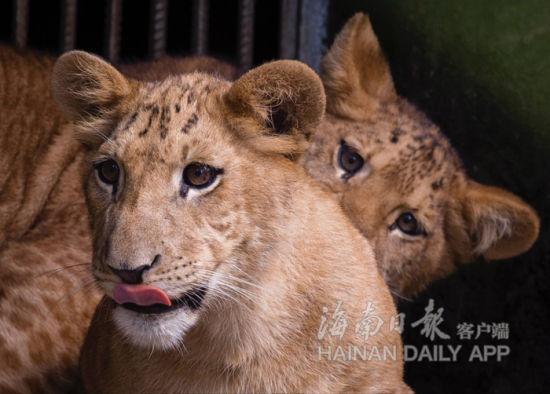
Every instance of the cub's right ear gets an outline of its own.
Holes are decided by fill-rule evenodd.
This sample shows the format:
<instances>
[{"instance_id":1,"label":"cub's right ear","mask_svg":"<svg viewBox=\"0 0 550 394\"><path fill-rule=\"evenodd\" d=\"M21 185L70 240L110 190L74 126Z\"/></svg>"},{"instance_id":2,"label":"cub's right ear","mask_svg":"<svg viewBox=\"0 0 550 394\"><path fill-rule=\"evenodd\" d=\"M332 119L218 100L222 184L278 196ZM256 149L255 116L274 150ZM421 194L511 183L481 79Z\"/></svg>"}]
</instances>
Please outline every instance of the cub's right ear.
<instances>
[{"instance_id":1,"label":"cub's right ear","mask_svg":"<svg viewBox=\"0 0 550 394\"><path fill-rule=\"evenodd\" d=\"M81 51L71 51L61 56L54 65L52 81L53 95L63 113L76 124L79 134L97 134L107 132L106 127L113 121L113 117L117 109L132 90L132 83L112 66L97 56Z\"/></svg>"}]
</instances>

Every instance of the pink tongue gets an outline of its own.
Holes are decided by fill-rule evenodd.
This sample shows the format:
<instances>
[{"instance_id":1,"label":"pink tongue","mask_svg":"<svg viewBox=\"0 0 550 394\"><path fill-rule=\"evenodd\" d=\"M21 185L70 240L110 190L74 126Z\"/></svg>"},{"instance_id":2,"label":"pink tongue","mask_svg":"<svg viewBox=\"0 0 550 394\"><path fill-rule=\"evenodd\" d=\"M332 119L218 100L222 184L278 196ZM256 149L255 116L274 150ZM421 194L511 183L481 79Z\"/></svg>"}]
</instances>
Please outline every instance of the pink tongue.
<instances>
[{"instance_id":1,"label":"pink tongue","mask_svg":"<svg viewBox=\"0 0 550 394\"><path fill-rule=\"evenodd\" d=\"M133 303L142 306L149 306L155 304L162 304L170 306L171 302L166 293L158 288L152 286L141 284L137 285L117 284L114 289L113 298L118 304L129 303Z\"/></svg>"}]
</instances>

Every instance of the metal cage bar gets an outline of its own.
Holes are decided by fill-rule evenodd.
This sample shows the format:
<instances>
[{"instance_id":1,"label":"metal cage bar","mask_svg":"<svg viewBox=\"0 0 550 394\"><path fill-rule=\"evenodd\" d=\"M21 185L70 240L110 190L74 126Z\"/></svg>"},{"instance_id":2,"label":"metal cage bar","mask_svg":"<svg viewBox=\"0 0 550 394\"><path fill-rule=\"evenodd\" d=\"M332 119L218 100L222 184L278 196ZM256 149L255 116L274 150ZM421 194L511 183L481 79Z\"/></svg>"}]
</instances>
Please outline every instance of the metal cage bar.
<instances>
[{"instance_id":1,"label":"metal cage bar","mask_svg":"<svg viewBox=\"0 0 550 394\"><path fill-rule=\"evenodd\" d=\"M297 43L298 21L299 0L281 0L281 10L280 33L280 42L279 53L281 58L286 59L291 59L296 57L297 51Z\"/></svg>"},{"instance_id":2,"label":"metal cage bar","mask_svg":"<svg viewBox=\"0 0 550 394\"><path fill-rule=\"evenodd\" d=\"M323 51L323 41L326 34L326 24L329 0L279 0L280 14L279 26L280 31L278 52L281 58L296 58L305 62L317 71ZM254 57L256 12L262 3L252 0L238 0L238 18L237 31L232 30L231 35L235 32L238 43L236 57L240 70L245 71L254 65ZM167 51L169 0L148 0L150 5L149 27L147 53L150 58L156 59L164 55ZM120 57L123 10L123 0L104 0L106 17L103 54L111 62L118 63ZM192 10L191 21L192 25L191 52L196 55L206 55L209 50L210 0L192 0ZM75 48L77 43L78 23L77 24L78 8L82 3L78 0L61 0L61 23L59 27L58 44L59 51L67 51ZM28 47L29 33L29 8L35 6L28 0L10 0L13 5L12 41L16 47L23 48Z\"/></svg>"},{"instance_id":3,"label":"metal cage bar","mask_svg":"<svg viewBox=\"0 0 550 394\"><path fill-rule=\"evenodd\" d=\"M105 35L106 36L105 55L108 60L113 63L117 63L119 59L120 49L120 33L122 13L122 0L108 0L107 4L106 15L107 19Z\"/></svg>"},{"instance_id":4,"label":"metal cage bar","mask_svg":"<svg viewBox=\"0 0 550 394\"><path fill-rule=\"evenodd\" d=\"M192 26L193 30L192 45L192 50L195 54L200 55L206 54L208 50L209 6L209 0L193 0L193 19Z\"/></svg>"},{"instance_id":5,"label":"metal cage bar","mask_svg":"<svg viewBox=\"0 0 550 394\"><path fill-rule=\"evenodd\" d=\"M76 44L77 4L77 0L63 0L62 5L61 30L60 47L62 52L68 51L74 49Z\"/></svg>"},{"instance_id":6,"label":"metal cage bar","mask_svg":"<svg viewBox=\"0 0 550 394\"><path fill-rule=\"evenodd\" d=\"M324 46L323 42L326 34L326 25L329 2L329 0L301 0L299 39L297 58L307 64L315 70L319 72L319 68Z\"/></svg>"},{"instance_id":7,"label":"metal cage bar","mask_svg":"<svg viewBox=\"0 0 550 394\"><path fill-rule=\"evenodd\" d=\"M150 58L157 59L165 54L166 48L167 27L168 11L168 0L153 0L151 3L151 21L149 33L149 45L148 49Z\"/></svg>"},{"instance_id":8,"label":"metal cage bar","mask_svg":"<svg viewBox=\"0 0 550 394\"><path fill-rule=\"evenodd\" d=\"M254 39L254 27L255 5L255 0L239 0L239 45L238 49L239 65L240 70L243 71L247 70L252 67L253 61Z\"/></svg>"},{"instance_id":9,"label":"metal cage bar","mask_svg":"<svg viewBox=\"0 0 550 394\"><path fill-rule=\"evenodd\" d=\"M29 0L14 0L14 17L13 34L13 38L15 46L19 48L23 48L27 46L28 34L29 12Z\"/></svg>"}]
</instances>

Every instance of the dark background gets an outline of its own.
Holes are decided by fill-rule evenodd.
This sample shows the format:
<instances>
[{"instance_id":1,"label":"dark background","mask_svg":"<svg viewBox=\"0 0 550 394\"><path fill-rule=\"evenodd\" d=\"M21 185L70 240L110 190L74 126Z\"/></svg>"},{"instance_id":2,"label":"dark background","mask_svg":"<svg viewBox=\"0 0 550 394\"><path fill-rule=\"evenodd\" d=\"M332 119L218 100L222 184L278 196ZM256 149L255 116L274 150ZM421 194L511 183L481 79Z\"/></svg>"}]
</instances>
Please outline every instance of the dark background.
<instances>
[{"instance_id":1,"label":"dark background","mask_svg":"<svg viewBox=\"0 0 550 394\"><path fill-rule=\"evenodd\" d=\"M547 161L550 151L550 95L550 3L536 0L520 2L505 1L378 1L331 1L329 36L333 36L349 16L360 9L369 13L376 33L389 60L397 91L427 113L449 138L462 157L469 175L478 181L502 187L515 193L534 206L541 218L541 233L538 241L528 253L510 260L488 263L481 261L465 266L449 278L435 283L413 302L400 304L399 309L408 315L403 342L419 346L424 344L463 345L458 363L432 362L411 362L406 364L406 381L419 393L545 393L550 391L550 257L549 238L550 178ZM456 335L456 325L462 322L509 322L510 340L487 339L461 342ZM429 298L434 298L436 307L444 307L442 330L451 335L451 339L432 342L419 334L418 328L411 328L410 323L422 317ZM472 345L509 345L512 353L501 362L467 362Z\"/></svg>"},{"instance_id":2,"label":"dark background","mask_svg":"<svg viewBox=\"0 0 550 394\"><path fill-rule=\"evenodd\" d=\"M237 61L239 0L211 0L209 10L209 54L234 63ZM121 57L123 61L143 60L147 57L149 26L150 0L122 0ZM61 0L29 0L29 24L28 45L34 49L56 52L60 49L59 38L61 30ZM105 16L108 0L79 0L77 11L77 32L76 48L102 54L106 44L106 37L104 33L106 26ZM259 64L277 57L279 50L280 1L263 1L256 6L254 41L254 63ZM168 0L168 13L167 52L174 55L190 55L192 51L192 0ZM14 6L13 0L0 1L0 41L7 41L11 40Z\"/></svg>"},{"instance_id":3,"label":"dark background","mask_svg":"<svg viewBox=\"0 0 550 394\"><path fill-rule=\"evenodd\" d=\"M406 314L405 345L463 345L458 362L410 362L406 364L406 381L419 393L544 393L550 386L550 271L549 224L550 180L547 160L550 150L550 2L541 0L489 0L482 2L470 0L423 0L381 1L334 0L329 3L326 46L354 11L362 10L369 13L375 30L388 57L398 92L427 113L441 128L459 152L471 177L478 181L502 187L516 193L535 207L542 218L541 236L531 251L512 260L489 263L479 261L465 266L449 278L438 282L413 302L400 303L399 309ZM233 62L237 61L238 0L210 0L209 54ZM120 57L126 61L146 58L150 3L146 0L124 0ZM52 52L59 50L60 12L61 1L30 0L29 47ZM256 2L254 45L254 60L256 64L278 57L281 12L280 1L264 1ZM105 45L105 1L80 0L78 11L77 48L101 53ZM170 0L169 8L167 51L172 54L191 54L191 1ZM431 297L437 308L444 307L442 330L451 335L451 339L432 342L409 325L424 315L424 309ZM456 325L462 322L478 323L509 322L510 339L498 341L486 335L477 340L461 341L456 334ZM474 345L509 345L512 353L501 362L468 362L468 354ZM10 41L13 6L11 0L0 3L0 40Z\"/></svg>"}]
</instances>

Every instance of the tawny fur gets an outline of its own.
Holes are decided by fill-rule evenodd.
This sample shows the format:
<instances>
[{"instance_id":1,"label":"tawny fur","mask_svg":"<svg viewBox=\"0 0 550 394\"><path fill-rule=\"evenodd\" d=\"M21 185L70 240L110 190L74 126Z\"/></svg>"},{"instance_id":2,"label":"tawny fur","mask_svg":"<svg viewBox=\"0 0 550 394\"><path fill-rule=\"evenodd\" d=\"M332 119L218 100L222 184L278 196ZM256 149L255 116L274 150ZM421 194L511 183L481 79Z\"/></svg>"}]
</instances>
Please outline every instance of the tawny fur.
<instances>
[{"instance_id":1,"label":"tawny fur","mask_svg":"<svg viewBox=\"0 0 550 394\"><path fill-rule=\"evenodd\" d=\"M101 60L79 51L62 57L55 68L54 89L61 107L74 121L79 136L89 148L84 180L94 242L93 271L109 297L118 278L110 268L129 269L150 263L155 255L161 256L143 276L144 283L163 289L171 298L177 298L190 289L205 285L208 293L197 311L186 308L152 317L125 310L106 297L99 306L88 334L81 358L82 375L86 391L95 393L120 392L319 392L356 391L378 393L410 392L402 380L401 342L398 332L389 328L391 317L396 313L391 296L376 267L370 246L344 215L333 196L320 188L292 158L303 149L305 136L313 130L323 114L324 98L321 82L308 67L292 61L273 62L252 71L232 84L203 74L174 77L158 83L142 84L126 79ZM318 356L317 347L365 345L354 329L368 300L386 325L366 345L395 347L397 360L359 361L328 360ZM181 194L181 173L190 162L203 162L224 170L218 181L205 191L192 190ZM342 301L350 325L341 341L329 334L319 341L317 337L324 305L332 312L338 301ZM116 159L124 173L115 193L100 182L90 164L107 157ZM272 114L282 108L285 119ZM179 327L169 326L168 321L179 321ZM99 131L107 140L96 138Z\"/></svg>"},{"instance_id":2,"label":"tawny fur","mask_svg":"<svg viewBox=\"0 0 550 394\"><path fill-rule=\"evenodd\" d=\"M84 151L74 137L73 132L57 109L51 95L51 74L54 58L15 50L6 46L0 46L0 361L0 393L59 392L71 390L75 384L77 373L77 359L84 335L100 295L92 282L89 266L91 259L91 245L87 215L81 183L81 167ZM160 75L179 70L183 72L211 68L212 60L206 60L206 68L201 68L202 61L191 59L177 60L165 59L166 67L157 61L149 71L145 65L124 67L129 74L150 79L153 72ZM221 65L216 70L229 70L228 66ZM224 75L232 78L233 72Z\"/></svg>"},{"instance_id":3,"label":"tawny fur","mask_svg":"<svg viewBox=\"0 0 550 394\"><path fill-rule=\"evenodd\" d=\"M335 193L354 224L373 245L380 270L395 294L407 297L415 295L433 281L449 274L460 264L470 262L482 254L488 259L508 258L528 250L538 236L539 220L534 210L519 198L504 190L479 184L468 178L455 151L436 125L403 98L396 94L389 68L367 16L363 14L357 14L347 22L322 62L322 77L327 93L327 115L318 129L304 158L304 165L308 172ZM349 179L343 178L337 162L337 152L343 140L365 159L365 166ZM426 235L408 236L390 227L403 212L412 212L424 228Z\"/></svg>"},{"instance_id":4,"label":"tawny fur","mask_svg":"<svg viewBox=\"0 0 550 394\"><path fill-rule=\"evenodd\" d=\"M79 289L93 279L85 265L90 259L91 246L78 168L82 158L80 149L56 108L50 93L50 75L54 59L20 52L1 45L0 50L0 304L0 392L57 392L68 389L76 376L78 351L95 306L99 300L99 292L90 286Z\"/></svg>"}]
</instances>

